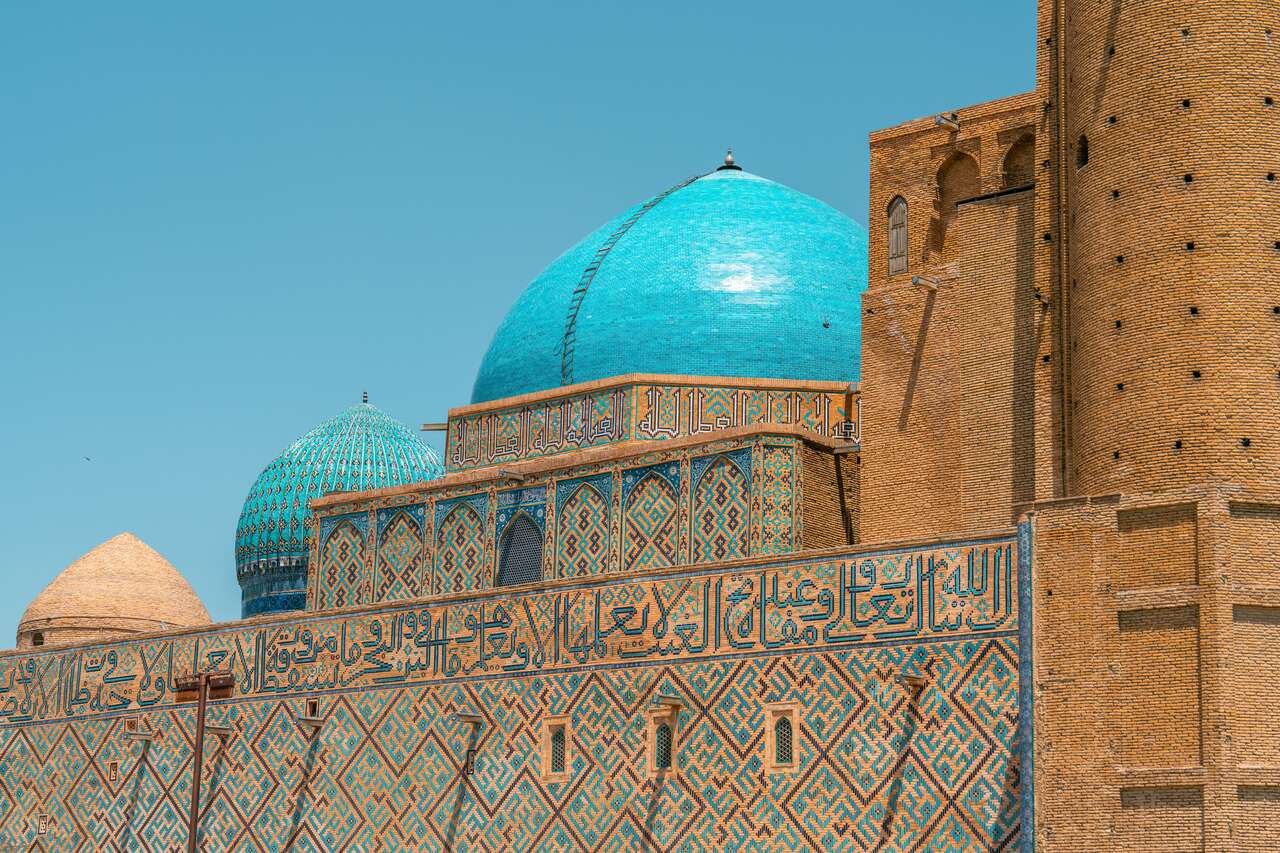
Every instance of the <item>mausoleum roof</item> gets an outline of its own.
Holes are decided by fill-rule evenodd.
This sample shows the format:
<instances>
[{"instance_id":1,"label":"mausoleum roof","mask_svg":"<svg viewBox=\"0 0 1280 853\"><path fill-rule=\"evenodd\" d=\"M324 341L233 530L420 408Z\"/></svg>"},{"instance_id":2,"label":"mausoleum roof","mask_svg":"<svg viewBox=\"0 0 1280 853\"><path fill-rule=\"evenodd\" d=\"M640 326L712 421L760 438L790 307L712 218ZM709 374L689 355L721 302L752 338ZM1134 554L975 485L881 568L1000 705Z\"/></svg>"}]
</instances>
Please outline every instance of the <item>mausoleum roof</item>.
<instances>
[{"instance_id":1,"label":"mausoleum roof","mask_svg":"<svg viewBox=\"0 0 1280 853\"><path fill-rule=\"evenodd\" d=\"M209 625L210 615L186 580L170 562L133 534L126 531L102 543L72 563L35 597L21 618L17 631L19 648L42 644L45 637L51 642L85 642L133 633ZM38 633L41 643L33 642Z\"/></svg>"},{"instance_id":2,"label":"mausoleum roof","mask_svg":"<svg viewBox=\"0 0 1280 853\"><path fill-rule=\"evenodd\" d=\"M305 555L309 519L308 502L315 497L331 492L360 491L434 479L444 473L438 454L422 442L412 430L366 401L351 407L316 427L291 444L263 469L245 499L236 534L236 557L238 565L252 560L283 555Z\"/></svg>"},{"instance_id":3,"label":"mausoleum roof","mask_svg":"<svg viewBox=\"0 0 1280 853\"><path fill-rule=\"evenodd\" d=\"M738 169L729 157L725 165L624 211L559 257L529 285L494 335L474 385L472 402L481 402L629 373L654 373L740 377L855 381L859 375L860 333L859 295L867 281L865 229L829 205L785 186Z\"/></svg>"}]
</instances>

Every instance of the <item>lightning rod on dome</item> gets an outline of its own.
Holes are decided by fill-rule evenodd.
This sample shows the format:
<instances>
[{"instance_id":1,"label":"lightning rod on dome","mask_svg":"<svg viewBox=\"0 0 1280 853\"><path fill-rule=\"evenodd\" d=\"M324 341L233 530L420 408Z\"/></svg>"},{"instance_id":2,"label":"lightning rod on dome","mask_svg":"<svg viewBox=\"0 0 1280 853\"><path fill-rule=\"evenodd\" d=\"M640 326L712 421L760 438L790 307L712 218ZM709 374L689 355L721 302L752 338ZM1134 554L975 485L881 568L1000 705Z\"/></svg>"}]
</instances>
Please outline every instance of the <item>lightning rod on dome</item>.
<instances>
[{"instance_id":1,"label":"lightning rod on dome","mask_svg":"<svg viewBox=\"0 0 1280 853\"><path fill-rule=\"evenodd\" d=\"M741 167L737 165L731 147L729 147L725 156L723 164L717 168L717 171L728 170L741 170Z\"/></svg>"}]
</instances>

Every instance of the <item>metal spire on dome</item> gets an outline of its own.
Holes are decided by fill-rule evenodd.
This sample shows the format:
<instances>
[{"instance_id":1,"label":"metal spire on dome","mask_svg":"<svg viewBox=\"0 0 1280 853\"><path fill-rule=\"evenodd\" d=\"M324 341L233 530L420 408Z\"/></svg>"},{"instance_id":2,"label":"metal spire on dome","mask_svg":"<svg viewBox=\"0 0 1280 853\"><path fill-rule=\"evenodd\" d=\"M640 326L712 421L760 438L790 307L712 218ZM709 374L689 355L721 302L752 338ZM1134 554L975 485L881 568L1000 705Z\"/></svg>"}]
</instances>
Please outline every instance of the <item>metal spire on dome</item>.
<instances>
[{"instance_id":1,"label":"metal spire on dome","mask_svg":"<svg viewBox=\"0 0 1280 853\"><path fill-rule=\"evenodd\" d=\"M719 166L716 171L733 170L741 170L741 167L736 164L731 147L728 147L724 160L723 165Z\"/></svg>"},{"instance_id":2,"label":"metal spire on dome","mask_svg":"<svg viewBox=\"0 0 1280 853\"><path fill-rule=\"evenodd\" d=\"M368 402L368 394L367 390L362 392L362 403L367 404Z\"/></svg>"}]
</instances>

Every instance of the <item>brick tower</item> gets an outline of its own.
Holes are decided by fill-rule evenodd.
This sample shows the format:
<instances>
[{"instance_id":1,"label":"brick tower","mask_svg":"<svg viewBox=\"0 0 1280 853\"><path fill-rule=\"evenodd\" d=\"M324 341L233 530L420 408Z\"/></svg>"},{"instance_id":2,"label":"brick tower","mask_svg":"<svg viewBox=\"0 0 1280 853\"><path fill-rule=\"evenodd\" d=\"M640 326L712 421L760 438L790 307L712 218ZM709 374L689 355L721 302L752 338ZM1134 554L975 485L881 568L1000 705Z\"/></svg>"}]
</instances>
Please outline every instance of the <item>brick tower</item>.
<instances>
[{"instance_id":1,"label":"brick tower","mask_svg":"<svg viewBox=\"0 0 1280 853\"><path fill-rule=\"evenodd\" d=\"M1062 291L1066 380L1068 494L1165 490L1210 480L1273 488L1280 477L1280 198L1280 6L1261 2L1098 2L1094 0L1041 0L1040 85L1048 116L1042 160L1062 164L1047 199L1052 217L1044 236L1057 254L1055 289Z\"/></svg>"},{"instance_id":2,"label":"brick tower","mask_svg":"<svg viewBox=\"0 0 1280 853\"><path fill-rule=\"evenodd\" d=\"M1058 460L1064 498L1034 503L1034 815L1037 849L1056 851L1272 851L1280 847L1280 731L1274 722L1280 683L1280 246L1280 5L1264 2L1040 0L1037 91L1043 113L1037 136L1036 286L1057 322Z\"/></svg>"}]
</instances>

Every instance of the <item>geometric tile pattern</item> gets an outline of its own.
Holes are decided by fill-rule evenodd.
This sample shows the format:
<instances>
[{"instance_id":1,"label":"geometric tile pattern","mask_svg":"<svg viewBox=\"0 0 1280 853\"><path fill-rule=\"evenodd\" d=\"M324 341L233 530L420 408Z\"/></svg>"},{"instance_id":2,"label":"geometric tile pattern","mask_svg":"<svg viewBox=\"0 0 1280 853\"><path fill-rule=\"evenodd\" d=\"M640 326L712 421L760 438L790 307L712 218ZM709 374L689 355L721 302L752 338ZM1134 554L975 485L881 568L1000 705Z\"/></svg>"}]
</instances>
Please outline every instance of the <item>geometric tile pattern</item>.
<instances>
[{"instance_id":1,"label":"geometric tile pattern","mask_svg":"<svg viewBox=\"0 0 1280 853\"><path fill-rule=\"evenodd\" d=\"M423 583L423 546L421 525L409 511L398 511L391 516L391 521L382 527L378 540L378 569L375 601L401 600L425 595L428 591Z\"/></svg>"},{"instance_id":2,"label":"geometric tile pattern","mask_svg":"<svg viewBox=\"0 0 1280 853\"><path fill-rule=\"evenodd\" d=\"M440 525L437 535L436 563L431 592L436 595L482 588L485 550L485 537L484 522L480 514L468 503L458 503Z\"/></svg>"},{"instance_id":3,"label":"geometric tile pattern","mask_svg":"<svg viewBox=\"0 0 1280 853\"><path fill-rule=\"evenodd\" d=\"M705 461L705 465L699 477L697 463L705 460L695 460L693 511L693 563L708 563L739 559L748 556L750 483L738 461L726 454Z\"/></svg>"},{"instance_id":4,"label":"geometric tile pattern","mask_svg":"<svg viewBox=\"0 0 1280 853\"><path fill-rule=\"evenodd\" d=\"M558 517L557 550L557 577L576 577L599 574L606 570L610 549L610 507L604 496L590 482L580 482L560 508Z\"/></svg>"},{"instance_id":5,"label":"geometric tile pattern","mask_svg":"<svg viewBox=\"0 0 1280 853\"><path fill-rule=\"evenodd\" d=\"M343 521L328 534L324 541L321 564L325 570L324 585L326 594L325 609L345 607L365 603L370 600L366 591L365 552L365 537L355 524L349 521Z\"/></svg>"},{"instance_id":6,"label":"geometric tile pattern","mask_svg":"<svg viewBox=\"0 0 1280 853\"><path fill-rule=\"evenodd\" d=\"M193 708L175 703L167 685L194 665L231 668L237 697L210 704L209 721L232 727L230 740L208 742L200 810L201 848L209 851L344 850L673 850L1005 851L1016 847L1019 829L1018 567L1012 540L1004 537L794 563L583 581L572 588L518 594L486 593L455 603L414 602L356 614L306 617L166 637L0 657L0 847L53 851L166 851L183 845L190 788ZM649 779L649 712L657 695L681 699L671 775ZM795 705L794 772L772 773L765 759L767 704ZM545 718L567 715L566 780L546 781L540 772ZM317 697L324 724L315 734L295 721L307 697ZM160 738L146 747L121 737L128 716ZM356 526L344 520L330 534L334 542ZM479 714L478 730L458 720L457 713ZM476 750L472 773L463 773L468 750Z\"/></svg>"},{"instance_id":7,"label":"geometric tile pattern","mask_svg":"<svg viewBox=\"0 0 1280 853\"><path fill-rule=\"evenodd\" d=\"M796 438L787 436L752 436L659 450L565 469L546 484L476 493L477 484L426 486L414 493L363 497L317 509L318 542L324 543L335 525L348 520L363 532L375 521L375 535L366 535L366 578L358 584L328 561L334 552L316 548L307 609L314 611L359 601L369 603L402 600L424 595L485 588L505 526L521 513L543 532L543 577L576 577L745 556L790 553L795 549ZM737 476L720 466L704 478L707 468L725 457L738 465L748 492L749 512L743 513ZM476 513L453 515L461 503ZM330 591L330 582L346 586ZM585 483L596 493L580 491Z\"/></svg>"},{"instance_id":8,"label":"geometric tile pattern","mask_svg":"<svg viewBox=\"0 0 1280 853\"><path fill-rule=\"evenodd\" d=\"M794 447L765 445L763 449L762 478L759 488L762 506L760 554L765 555L788 553L794 548L793 521L796 515L794 482L795 462L795 451Z\"/></svg>"},{"instance_id":9,"label":"geometric tile pattern","mask_svg":"<svg viewBox=\"0 0 1280 853\"><path fill-rule=\"evenodd\" d=\"M797 424L821 436L857 436L858 408L853 406L853 424L846 415L847 386L833 383L830 390L788 389L785 382L769 383L776 387L753 388L672 383L628 382L588 392L562 395L508 407L450 417L446 442L446 459L449 472L508 462L553 456L624 441L653 440L702 435L750 424Z\"/></svg>"},{"instance_id":10,"label":"geometric tile pattern","mask_svg":"<svg viewBox=\"0 0 1280 853\"><path fill-rule=\"evenodd\" d=\"M300 702L286 699L214 703L208 717L236 732L225 745L209 740L202 783L200 846L209 851L535 850L1012 851L1018 843L1019 799L1016 641L999 637L636 668L334 693L320 699L324 724L315 736L294 722ZM146 747L123 740L121 717L0 728L0 846L50 851L166 851L183 847L190 787L192 712L185 706L140 715L162 738ZM647 778L646 707L659 693L683 699L673 774L660 781ZM798 702L794 773L772 774L765 769L765 702ZM567 713L571 735L567 781L546 782L540 774L542 719ZM454 716L459 710L481 714L473 775L462 774L471 731ZM916 697L894 680L904 668L924 673L926 684Z\"/></svg>"},{"instance_id":11,"label":"geometric tile pattern","mask_svg":"<svg viewBox=\"0 0 1280 853\"><path fill-rule=\"evenodd\" d=\"M678 493L667 478L652 470L639 478L627 494L623 511L623 528L622 571L627 572L679 564Z\"/></svg>"}]
</instances>

